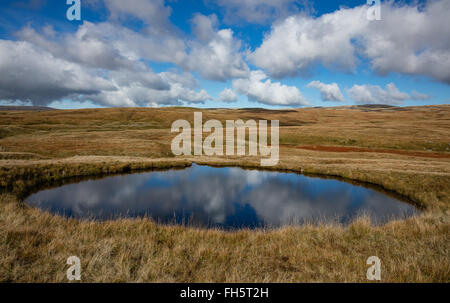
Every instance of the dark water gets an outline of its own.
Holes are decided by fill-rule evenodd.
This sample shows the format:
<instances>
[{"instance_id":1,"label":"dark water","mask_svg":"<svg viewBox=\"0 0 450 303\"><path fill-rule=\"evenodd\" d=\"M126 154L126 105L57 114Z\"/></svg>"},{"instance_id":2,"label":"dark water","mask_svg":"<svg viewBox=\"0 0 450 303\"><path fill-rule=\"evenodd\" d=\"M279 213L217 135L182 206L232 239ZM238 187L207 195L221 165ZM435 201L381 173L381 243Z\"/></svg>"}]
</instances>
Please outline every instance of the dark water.
<instances>
[{"instance_id":1,"label":"dark water","mask_svg":"<svg viewBox=\"0 0 450 303\"><path fill-rule=\"evenodd\" d=\"M189 224L206 227L235 228L275 227L292 224L301 224L305 222L330 221L346 224L360 214L368 214L375 223L381 224L395 218L405 218L418 213L413 206L376 190L332 179L325 179L290 173L250 170L238 168L217 168L195 165L182 170L159 171L109 177L77 183L40 191L25 199L28 204L54 213L77 218L102 220L120 217L138 217L149 216L161 223Z\"/></svg>"}]
</instances>

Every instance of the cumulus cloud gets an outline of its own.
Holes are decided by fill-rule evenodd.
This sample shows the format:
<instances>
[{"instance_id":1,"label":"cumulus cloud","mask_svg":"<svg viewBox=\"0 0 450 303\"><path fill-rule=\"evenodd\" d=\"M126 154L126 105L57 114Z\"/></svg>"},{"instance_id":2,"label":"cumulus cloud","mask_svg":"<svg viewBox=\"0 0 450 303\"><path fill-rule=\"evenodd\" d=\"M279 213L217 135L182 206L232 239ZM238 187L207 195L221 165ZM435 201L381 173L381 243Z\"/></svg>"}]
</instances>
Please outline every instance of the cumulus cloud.
<instances>
[{"instance_id":1,"label":"cumulus cloud","mask_svg":"<svg viewBox=\"0 0 450 303\"><path fill-rule=\"evenodd\" d=\"M185 103L201 103L212 99L205 89L198 90L198 81L189 71L195 71L208 79L223 80L235 77L247 76L248 68L239 52L240 44L234 38L231 30L217 30L217 17L197 14L192 21L197 40L188 42L178 36L172 25L167 23L171 8L164 6L164 1L127 1L99 0L88 3L94 7L104 3L110 14L109 18L106 22L94 23L84 21L75 32L56 32L50 25L37 30L28 25L16 33L16 37L30 47L36 53L18 53L22 56L19 62L41 62L40 57L54 58L54 62L45 69L43 65L31 65L34 75L41 75L48 72L51 67L54 78L50 84L51 77L41 79L40 92L38 86L29 85L25 88L26 81L18 82L16 86L7 86L6 74L0 75L2 85L0 99L31 102L44 105L56 100L67 98L74 100L89 100L97 104L107 106L142 106L179 105ZM186 71L181 73L176 69L156 74L145 61L172 63ZM144 23L144 28L139 32L123 26L118 22L130 17L137 18ZM72 80L71 84L67 84L60 75L68 70L67 65L71 68L70 75L77 76L78 82ZM11 74L17 73L20 66L8 65Z\"/></svg>"},{"instance_id":2,"label":"cumulus cloud","mask_svg":"<svg viewBox=\"0 0 450 303\"><path fill-rule=\"evenodd\" d=\"M414 100L428 100L432 98L432 96L422 93L416 92L418 91L413 90L411 94L411 99Z\"/></svg>"},{"instance_id":3,"label":"cumulus cloud","mask_svg":"<svg viewBox=\"0 0 450 303\"><path fill-rule=\"evenodd\" d=\"M52 102L67 98L74 100L90 100L100 105L113 106L155 106L163 104L180 104L184 101L190 103L203 102L211 98L205 90L196 91L192 75L186 73L178 74L171 72L156 74L146 65L138 61L131 61L129 66L119 67L111 70L89 66L89 60L80 62L69 61L70 56L57 57L59 50L55 49L53 54L48 50L26 41L17 41L0 40L0 68L2 72L0 76L0 100L12 102L31 102L35 105L47 105Z\"/></svg>"},{"instance_id":4,"label":"cumulus cloud","mask_svg":"<svg viewBox=\"0 0 450 303\"><path fill-rule=\"evenodd\" d=\"M340 102L344 101L344 98L339 87L337 83L326 84L319 81L313 81L308 84L308 87L316 88L320 91L322 100L325 101L340 101Z\"/></svg>"},{"instance_id":5,"label":"cumulus cloud","mask_svg":"<svg viewBox=\"0 0 450 303\"><path fill-rule=\"evenodd\" d=\"M225 81L232 78L247 77L249 69L242 56L240 41L234 37L231 29L217 30L218 22L216 15L205 16L197 13L191 21L196 40L190 41L185 41L172 32L168 33L162 33L148 30L143 32L137 32L113 22L92 23L85 21L75 34L70 34L58 39L36 33L33 29L27 28L18 33L19 38L36 44L52 52L58 51L59 56L70 56L72 60L111 69L131 65L130 60L137 61L141 59L158 62L167 62L172 63L188 71L198 72L202 77L212 80ZM132 6L134 2L126 4Z\"/></svg>"},{"instance_id":6,"label":"cumulus cloud","mask_svg":"<svg viewBox=\"0 0 450 303\"><path fill-rule=\"evenodd\" d=\"M187 88L178 83L175 83L171 85L169 90L157 90L149 89L145 87L137 85L132 85L120 87L114 91L103 91L99 94L91 97L91 100L99 104L109 106L125 106L134 107L138 106L155 107L162 105L182 105L182 102L193 103L202 103L211 98L207 92L203 89L199 91L195 91Z\"/></svg>"},{"instance_id":7,"label":"cumulus cloud","mask_svg":"<svg viewBox=\"0 0 450 303\"><path fill-rule=\"evenodd\" d=\"M402 92L396 87L394 83L390 83L386 85L386 91L379 86L369 85L355 85L347 91L350 96L356 103L365 104L385 104L396 105L400 104L406 100L410 99L417 100L424 100L429 99L428 95L418 93L414 91L412 95Z\"/></svg>"},{"instance_id":8,"label":"cumulus cloud","mask_svg":"<svg viewBox=\"0 0 450 303\"><path fill-rule=\"evenodd\" d=\"M109 69L129 68L133 66L135 61L141 58L159 62L171 62L177 64L186 59L185 44L181 39L171 36L166 36L160 39L158 35L141 34L116 24L106 22L97 24L86 21L84 21L74 34L69 33L61 34L57 33L49 26L44 27L40 33L28 25L15 34L21 40L27 41L50 52L55 56L86 65L90 67L95 67Z\"/></svg>"},{"instance_id":9,"label":"cumulus cloud","mask_svg":"<svg viewBox=\"0 0 450 303\"><path fill-rule=\"evenodd\" d=\"M115 20L120 20L128 18L136 18L142 21L148 26L147 30L167 32L168 27L172 27L168 19L171 14L171 9L169 6L165 6L165 0L129 0L125 1L121 0L104 0L104 3L110 14L110 19Z\"/></svg>"},{"instance_id":10,"label":"cumulus cloud","mask_svg":"<svg viewBox=\"0 0 450 303\"><path fill-rule=\"evenodd\" d=\"M352 71L358 66L358 54L366 57L375 71L381 74L395 72L412 75L425 75L448 84L450 83L450 40L443 37L450 37L450 20L447 15L450 10L450 1L444 0L429 1L420 11L417 5L397 5L390 1L382 4L382 20L375 22L367 20L367 6L361 6L353 8L344 8L329 14L325 14L317 18L303 14L288 17L282 22L274 24L270 32L264 39L263 44L248 56L256 65L262 68L272 76L278 77L291 76L301 73L308 73L315 64Z\"/></svg>"},{"instance_id":11,"label":"cumulus cloud","mask_svg":"<svg viewBox=\"0 0 450 303\"><path fill-rule=\"evenodd\" d=\"M193 89L197 88L199 85L199 81L194 77L192 73L186 72L180 73L175 69L170 69L170 70L163 72L159 73L158 75L163 79L169 83L177 83L182 85L185 87Z\"/></svg>"},{"instance_id":12,"label":"cumulus cloud","mask_svg":"<svg viewBox=\"0 0 450 303\"><path fill-rule=\"evenodd\" d=\"M236 95L232 89L226 88L219 94L219 97L220 101L229 103L236 102L238 99Z\"/></svg>"},{"instance_id":13,"label":"cumulus cloud","mask_svg":"<svg viewBox=\"0 0 450 303\"><path fill-rule=\"evenodd\" d=\"M133 61L138 61L142 59L158 62L169 62L177 65L185 70L198 72L202 77L210 80L225 81L232 78L247 77L249 69L240 52L241 46L240 41L234 38L232 29L217 30L217 19L216 15L206 16L198 14L192 19L193 29L197 40L187 42L173 34L163 35L146 32L146 33L137 32L114 23L106 22L96 24L85 21L75 34L69 34L59 38L54 38L36 33L33 29L26 28L18 33L18 37L36 44L60 56L69 57L68 59L94 66L111 69L129 67L133 65Z\"/></svg>"},{"instance_id":14,"label":"cumulus cloud","mask_svg":"<svg viewBox=\"0 0 450 303\"><path fill-rule=\"evenodd\" d=\"M240 52L241 42L233 37L233 31L230 29L215 30L214 26L214 17L208 17L201 15L194 17L195 30L196 34L203 41L192 41L190 44L191 47L188 59L180 64L185 68L194 71L198 71L201 76L208 79L220 81L225 81L232 78L237 78L248 77L249 69Z\"/></svg>"},{"instance_id":15,"label":"cumulus cloud","mask_svg":"<svg viewBox=\"0 0 450 303\"><path fill-rule=\"evenodd\" d=\"M244 79L237 79L232 81L232 84L235 91L239 93L247 96L250 100L269 105L282 105L286 106L293 105L307 105L308 103L299 90L294 86L283 85L278 82L272 82L263 71L258 70L251 72L249 77Z\"/></svg>"},{"instance_id":16,"label":"cumulus cloud","mask_svg":"<svg viewBox=\"0 0 450 303\"><path fill-rule=\"evenodd\" d=\"M122 56L131 60L135 60L144 59L157 62L168 62L178 64L185 61L187 56L186 51L186 46L184 40L177 36L172 34L158 34L138 32L132 30L121 25L109 22L97 23L91 23L85 21L79 30L86 30L91 36L100 37L109 44Z\"/></svg>"},{"instance_id":17,"label":"cumulus cloud","mask_svg":"<svg viewBox=\"0 0 450 303\"><path fill-rule=\"evenodd\" d=\"M110 73L111 79L116 85L116 90L112 91L103 91L90 99L97 103L108 106L148 106L155 107L159 105L180 105L184 102L191 103L203 103L211 98L206 90L202 89L198 91L195 90L196 86L196 82L192 75L188 73L183 73L165 72L155 75L166 81L167 88L163 89L153 88L145 81L147 77L151 77L150 73L135 74L137 73L119 72L114 72Z\"/></svg>"},{"instance_id":18,"label":"cumulus cloud","mask_svg":"<svg viewBox=\"0 0 450 303\"><path fill-rule=\"evenodd\" d=\"M196 37L201 41L210 41L215 35L218 24L218 17L214 14L207 16L197 13L191 20L192 25L192 29Z\"/></svg>"},{"instance_id":19,"label":"cumulus cloud","mask_svg":"<svg viewBox=\"0 0 450 303\"><path fill-rule=\"evenodd\" d=\"M356 64L355 50L350 38L355 36L366 23L366 9L359 7L352 9L342 9L332 14L325 14L315 20L312 16L302 15L297 15L286 18L283 22L274 25L262 44L249 57L256 65L262 68L274 77L294 76L299 73L307 73L315 64L320 63L326 66L335 66L345 69L354 69Z\"/></svg>"},{"instance_id":20,"label":"cumulus cloud","mask_svg":"<svg viewBox=\"0 0 450 303\"><path fill-rule=\"evenodd\" d=\"M275 1L271 0L211 0L206 2L213 3L224 9L224 21L227 23L234 23L243 21L245 22L259 24L264 24L289 15L299 12L300 8L304 10L311 11L313 10L311 3L306 0L279 0Z\"/></svg>"},{"instance_id":21,"label":"cumulus cloud","mask_svg":"<svg viewBox=\"0 0 450 303\"><path fill-rule=\"evenodd\" d=\"M2 72L0 75L0 100L17 101L30 101L37 105L45 105L55 100L70 96L83 95L93 95L103 91L110 91L115 89L113 84L99 76L87 72L77 64L62 59L56 58L50 53L38 48L27 42L20 42L0 40L0 69Z\"/></svg>"},{"instance_id":22,"label":"cumulus cloud","mask_svg":"<svg viewBox=\"0 0 450 303\"><path fill-rule=\"evenodd\" d=\"M160 105L181 105L185 102L190 104L195 103L203 103L208 100L212 99L205 89L195 90L196 86L196 82L192 75L187 73L164 72L156 75L162 78L168 85L166 89L157 89L149 87L144 80L148 73L138 74L129 74L126 72L110 72L111 80L115 85L117 89L110 91L103 91L88 98L96 103L107 106L125 106L132 107L139 106L156 107Z\"/></svg>"},{"instance_id":23,"label":"cumulus cloud","mask_svg":"<svg viewBox=\"0 0 450 303\"><path fill-rule=\"evenodd\" d=\"M249 69L240 52L240 41L233 37L233 32L229 29L217 30L218 22L216 15L205 16L200 14L195 15L192 22L196 40L188 41L179 37L176 31L172 32L173 25L169 24L170 8L165 6L163 0L149 1L134 1L99 0L88 3L93 7L104 4L110 14L109 18L106 22L94 23L84 21L75 32L58 32L50 25L37 29L27 25L15 34L20 43L6 40L0 45L1 51L7 54L1 58L4 72L0 76L1 100L30 102L42 105L65 98L78 99L87 99L100 105L111 106L154 106L162 104L200 103L212 98L204 89L198 90L198 82L190 72L196 72L204 78L221 81L248 76ZM171 71L156 73L149 67L147 61L172 63L185 72ZM143 21L144 27L139 32L121 25L120 21L132 17ZM22 81L16 81L11 85L11 79L19 80L19 75L24 74L24 70L30 71ZM37 81L32 80L31 75L39 77Z\"/></svg>"},{"instance_id":24,"label":"cumulus cloud","mask_svg":"<svg viewBox=\"0 0 450 303\"><path fill-rule=\"evenodd\" d=\"M298 88L271 81L266 74L276 77L306 73L318 63L350 71L358 67L358 56L365 56L376 71L382 74L396 72L414 75L427 75L450 84L450 40L441 38L450 36L450 24L445 13L450 9L449 1L432 1L419 11L415 6L384 4L381 22L369 22L366 17L367 7L345 8L317 18L301 14L275 22L261 46L252 53L242 47L241 42L230 28L220 29L217 15L195 14L191 20L193 37L184 37L170 22L171 8L162 0L92 0L86 5L105 7L109 13L107 20L99 23L84 22L73 32L57 32L50 24L39 29L27 25L15 34L18 41L0 40L0 100L44 105L67 98L81 101L88 100L100 105L111 106L155 106L167 104L199 103L211 99L207 91L199 88L199 82L193 74L209 80L224 81L232 79L232 89L225 89L218 97L225 102L235 102L237 93L245 95L251 100L270 105L302 105L307 103ZM297 12L302 1L290 0L272 1L240 0L217 1L227 14L233 11L238 18L253 23L265 22ZM385 89L369 85L355 86L350 89L358 102L401 102L407 98L414 100L425 100L432 97L414 91L409 94L401 93L393 84ZM328 84L314 81L307 86L319 89L323 100L342 101L343 96L337 83ZM178 68L160 73L154 72L147 62L173 63ZM120 23L130 18L137 18L143 26L139 31ZM243 53L263 70L250 71Z\"/></svg>"}]
</instances>

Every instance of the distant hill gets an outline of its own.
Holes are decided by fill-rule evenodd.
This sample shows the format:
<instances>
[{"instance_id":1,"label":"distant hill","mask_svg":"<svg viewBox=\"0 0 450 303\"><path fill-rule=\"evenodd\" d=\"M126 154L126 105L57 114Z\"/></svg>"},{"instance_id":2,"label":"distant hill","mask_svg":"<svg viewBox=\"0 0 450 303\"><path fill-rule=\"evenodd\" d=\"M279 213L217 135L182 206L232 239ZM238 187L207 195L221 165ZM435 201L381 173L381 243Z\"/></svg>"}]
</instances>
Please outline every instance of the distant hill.
<instances>
[{"instance_id":1,"label":"distant hill","mask_svg":"<svg viewBox=\"0 0 450 303\"><path fill-rule=\"evenodd\" d=\"M398 107L396 106L384 104L363 104L361 105L355 105L355 107L364 108L389 108Z\"/></svg>"},{"instance_id":2,"label":"distant hill","mask_svg":"<svg viewBox=\"0 0 450 303\"><path fill-rule=\"evenodd\" d=\"M56 110L56 109L48 107L32 106L0 106L0 111L43 111Z\"/></svg>"}]
</instances>

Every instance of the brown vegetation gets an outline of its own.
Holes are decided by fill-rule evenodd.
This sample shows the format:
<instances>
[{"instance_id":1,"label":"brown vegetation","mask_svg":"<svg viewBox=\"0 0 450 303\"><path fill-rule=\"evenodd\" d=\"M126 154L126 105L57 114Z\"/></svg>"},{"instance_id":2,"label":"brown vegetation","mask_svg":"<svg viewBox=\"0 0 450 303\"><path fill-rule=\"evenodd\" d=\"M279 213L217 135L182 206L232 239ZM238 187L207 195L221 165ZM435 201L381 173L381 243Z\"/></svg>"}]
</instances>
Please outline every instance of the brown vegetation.
<instances>
[{"instance_id":1,"label":"brown vegetation","mask_svg":"<svg viewBox=\"0 0 450 303\"><path fill-rule=\"evenodd\" d=\"M245 281L365 281L367 256L376 255L382 260L382 281L450 281L449 237L450 195L450 106L438 106L398 108L314 108L275 111L255 109L230 110L226 109L202 110L204 120L275 119L280 120L280 163L274 168L335 176L372 183L405 196L423 209L421 216L375 228L363 217L347 228L329 225L290 227L274 230L229 232L170 226L159 226L147 219L110 221L101 223L71 220L51 215L24 205L21 199L33 186L54 183L75 176L88 176L176 166L183 167L193 162L216 165L235 165L258 168L258 159L247 157L174 157L170 151L171 123L178 119L193 120L193 112L199 110L188 108L141 109L97 109L31 112L23 111L0 111L0 186L8 192L0 196L0 281L65 281L66 260L71 254L81 257L83 281Z\"/></svg>"}]
</instances>

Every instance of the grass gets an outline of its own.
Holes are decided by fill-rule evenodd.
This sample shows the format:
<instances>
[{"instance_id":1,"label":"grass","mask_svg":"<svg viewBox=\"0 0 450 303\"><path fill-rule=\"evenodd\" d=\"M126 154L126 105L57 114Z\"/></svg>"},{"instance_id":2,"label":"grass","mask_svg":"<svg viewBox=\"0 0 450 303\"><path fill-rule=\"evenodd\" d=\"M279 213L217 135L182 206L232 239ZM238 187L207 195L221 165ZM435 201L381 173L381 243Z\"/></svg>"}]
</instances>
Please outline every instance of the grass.
<instances>
[{"instance_id":1,"label":"grass","mask_svg":"<svg viewBox=\"0 0 450 303\"><path fill-rule=\"evenodd\" d=\"M23 206L10 195L2 195L0 220L2 225L0 253L2 257L0 279L4 281L27 282L41 281L46 282L65 282L66 258L71 255L81 256L83 281L98 282L150 281L189 282L245 282L340 281L365 281L366 259L372 255L377 255L382 261L382 281L448 281L449 274L448 259L448 248L444 244L448 239L448 227L438 220L427 216L389 224L382 227L372 227L368 221L361 219L347 228L332 226L305 226L301 228L285 228L273 231L242 231L234 233L169 226L159 226L148 220L124 220L95 223L64 219Z\"/></svg>"},{"instance_id":2,"label":"grass","mask_svg":"<svg viewBox=\"0 0 450 303\"><path fill-rule=\"evenodd\" d=\"M227 119L280 119L280 161L276 169L343 177L349 180L368 182L405 196L423 210L421 216L374 227L367 218L361 217L348 227L331 224L309 225L268 230L229 232L174 226L160 226L148 219L125 219L103 222L90 222L61 218L27 206L21 200L34 187L64 182L75 176L91 176L172 167L184 167L193 163L230 166L259 167L258 159L247 157L172 157L170 123L180 118L192 121L195 109L185 108L145 109L97 109L36 112L16 111L0 111L0 185L5 193L0 196L0 282L65 282L66 260L71 255L80 256L82 264L82 282L154 281L185 282L298 282L308 281L366 282L367 258L375 254L382 260L382 282L450 282L449 222L450 208L450 106L438 106L397 108L355 108L351 107L270 111L257 109L225 110L203 110L203 120L217 119L223 122Z\"/></svg>"}]
</instances>

